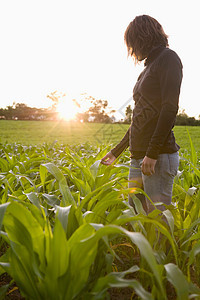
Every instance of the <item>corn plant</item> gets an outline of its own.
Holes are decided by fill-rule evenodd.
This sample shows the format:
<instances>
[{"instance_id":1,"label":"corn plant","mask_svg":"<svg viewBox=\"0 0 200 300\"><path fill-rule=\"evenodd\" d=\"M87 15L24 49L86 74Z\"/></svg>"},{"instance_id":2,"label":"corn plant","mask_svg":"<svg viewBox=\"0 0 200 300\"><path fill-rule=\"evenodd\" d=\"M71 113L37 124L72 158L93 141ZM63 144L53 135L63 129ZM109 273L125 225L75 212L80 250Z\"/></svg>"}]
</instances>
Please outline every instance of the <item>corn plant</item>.
<instances>
[{"instance_id":1,"label":"corn plant","mask_svg":"<svg viewBox=\"0 0 200 300\"><path fill-rule=\"evenodd\" d=\"M58 208L58 212L53 230L45 216L44 212L33 206L27 206L13 201L11 204L1 207L2 214L5 213L3 224L10 245L8 262L1 263L2 267L12 276L17 283L23 295L29 299L86 299L84 295L88 297L96 299L104 297L106 291L105 287L109 286L109 280L104 283L104 294L100 287L104 281L101 277L105 270L109 273L112 261L110 255L106 254L102 257L102 251L99 255L97 250L103 246L99 242L101 238L107 246L106 237L111 234L122 233L126 234L140 249L142 254L146 259L150 258L150 266L153 271L160 293L164 294L163 286L157 269L157 265L148 242L141 236L137 233L132 233L113 225L104 226L100 224L91 224L84 223L77 228L72 228L70 221L70 211L71 207ZM139 294L144 294L145 298L148 299L149 293L143 289L141 285L135 280L130 281L122 280L124 286L131 286L135 287ZM111 273L111 277L121 286L119 278L123 279L123 276L138 269L133 268L122 274ZM150 254L147 254L145 247L149 247ZM71 218L75 218L72 213ZM94 277L89 274L94 273Z\"/></svg>"},{"instance_id":2,"label":"corn plant","mask_svg":"<svg viewBox=\"0 0 200 300\"><path fill-rule=\"evenodd\" d=\"M1 265L14 279L17 283L22 294L28 299L105 299L106 293L108 288L113 286L118 287L132 287L139 296L143 299L167 299L167 295L163 284L164 268L168 280L172 282L177 289L178 299L185 299L194 288L189 286L188 282L176 265L172 264L168 264L163 267L157 263L151 247L142 234L134 232L130 232L118 226L112 225L92 224L84 223L75 230L68 229L73 225L68 220L70 213L70 207L58 208L58 213L56 219L54 228L52 229L43 211L33 206L25 206L17 202L13 202L8 205L1 207L2 214L5 213L3 223L10 245L8 262L1 263ZM111 235L117 234L122 234L127 236L139 249L148 266L150 275L154 282L151 293L145 290L139 282L135 279L126 280L124 276L131 273L142 272L138 266L134 266L129 270L120 273L110 272L111 268L112 259L111 255L106 254L102 258L102 252L98 253L102 246L100 242L102 239L103 244L107 245L106 239ZM174 281L178 273L183 278L181 282ZM181 286L182 282L187 283L187 285ZM105 271L109 274L105 276Z\"/></svg>"},{"instance_id":3,"label":"corn plant","mask_svg":"<svg viewBox=\"0 0 200 300\"><path fill-rule=\"evenodd\" d=\"M100 164L100 159L108 152L109 146L101 146L95 147L89 144L81 145L72 147L56 144L37 146L25 146L17 144L0 146L0 194L1 204L0 208L1 244L5 243L7 251L0 259L0 273L7 271L16 282L22 294L28 299L104 299L109 298L108 289L130 287L140 299L167 299L173 286L177 299L200 299L199 282L200 246L199 242L200 230L200 217L199 213L200 197L199 185L200 179L198 156L190 139L191 151L181 153L179 173L175 181L172 205L166 206L166 210L162 212L155 208L149 215L145 214L139 201L135 198L135 210L128 203L128 193L143 193L142 189L127 189L128 165L128 157L126 153L113 165L107 167ZM117 263L123 259L113 251L119 246L122 236L126 241L123 245L130 245L134 250L133 254L139 256L139 260L132 265L125 265L122 270L117 270ZM8 285L0 290L3 299L7 289Z\"/></svg>"}]
</instances>

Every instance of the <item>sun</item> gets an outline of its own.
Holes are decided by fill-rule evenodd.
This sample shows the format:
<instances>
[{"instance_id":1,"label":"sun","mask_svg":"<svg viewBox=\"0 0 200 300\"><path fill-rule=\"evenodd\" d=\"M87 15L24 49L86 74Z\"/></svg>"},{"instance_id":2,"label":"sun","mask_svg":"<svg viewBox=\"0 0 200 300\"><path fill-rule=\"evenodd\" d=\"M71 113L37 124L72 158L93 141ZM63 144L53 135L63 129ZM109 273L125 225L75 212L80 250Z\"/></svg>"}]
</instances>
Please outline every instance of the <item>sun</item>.
<instances>
[{"instance_id":1,"label":"sun","mask_svg":"<svg viewBox=\"0 0 200 300\"><path fill-rule=\"evenodd\" d=\"M68 97L63 97L59 102L57 106L57 111L59 114L60 119L62 119L68 121L75 119L77 112L78 114L79 109L77 104L75 100L74 99L66 98Z\"/></svg>"}]
</instances>

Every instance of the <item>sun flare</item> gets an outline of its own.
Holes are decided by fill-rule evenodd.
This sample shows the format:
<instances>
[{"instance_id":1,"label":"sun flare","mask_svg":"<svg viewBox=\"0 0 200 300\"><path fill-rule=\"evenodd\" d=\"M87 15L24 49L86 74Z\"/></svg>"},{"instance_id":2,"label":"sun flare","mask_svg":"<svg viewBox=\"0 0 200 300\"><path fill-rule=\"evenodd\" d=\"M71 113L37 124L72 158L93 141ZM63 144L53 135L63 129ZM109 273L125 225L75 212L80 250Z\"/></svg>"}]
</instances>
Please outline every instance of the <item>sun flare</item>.
<instances>
[{"instance_id":1,"label":"sun flare","mask_svg":"<svg viewBox=\"0 0 200 300\"><path fill-rule=\"evenodd\" d=\"M75 100L69 98L63 97L60 101L57 106L57 110L60 118L67 121L75 119L77 112L78 114L79 108Z\"/></svg>"}]
</instances>

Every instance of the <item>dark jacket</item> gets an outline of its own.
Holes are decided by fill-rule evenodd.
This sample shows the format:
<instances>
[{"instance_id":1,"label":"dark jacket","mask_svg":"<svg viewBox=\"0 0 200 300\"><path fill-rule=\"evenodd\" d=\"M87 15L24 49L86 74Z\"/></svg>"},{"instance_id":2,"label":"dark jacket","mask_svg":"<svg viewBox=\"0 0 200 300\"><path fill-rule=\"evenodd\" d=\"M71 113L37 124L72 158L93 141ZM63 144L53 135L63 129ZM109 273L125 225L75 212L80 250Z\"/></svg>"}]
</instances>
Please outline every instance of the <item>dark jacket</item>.
<instances>
[{"instance_id":1,"label":"dark jacket","mask_svg":"<svg viewBox=\"0 0 200 300\"><path fill-rule=\"evenodd\" d=\"M145 62L145 68L141 74L140 74L133 90L133 98L135 102L135 106L133 110L132 121L128 130L121 142L114 148L111 151L114 156L118 157L128 146L131 153L131 157L137 158L141 158L146 155L150 158L157 159L159 154L164 153L172 153L178 151L180 147L176 144L172 128L174 127L178 106L181 82L182 80L182 64L180 59L176 53L168 48L161 46L152 50Z\"/></svg>"}]
</instances>

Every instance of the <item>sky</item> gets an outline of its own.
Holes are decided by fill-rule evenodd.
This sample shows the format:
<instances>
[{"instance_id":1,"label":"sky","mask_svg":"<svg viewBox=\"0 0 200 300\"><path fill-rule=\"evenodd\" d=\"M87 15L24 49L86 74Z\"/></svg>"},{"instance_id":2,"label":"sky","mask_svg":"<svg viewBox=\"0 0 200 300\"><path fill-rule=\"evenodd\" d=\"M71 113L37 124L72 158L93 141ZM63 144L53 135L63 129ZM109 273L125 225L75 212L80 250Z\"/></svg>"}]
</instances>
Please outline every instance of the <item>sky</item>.
<instances>
[{"instance_id":1,"label":"sky","mask_svg":"<svg viewBox=\"0 0 200 300\"><path fill-rule=\"evenodd\" d=\"M183 63L183 79L180 97L180 109L184 109L187 114L197 118L200 114L199 75L200 62L198 53L200 44L199 39L200 18L199 13L199 0L186 1L172 0L165 1L155 0L142 0L138 1L132 0L47 0L0 0L0 34L1 38L0 57L0 107L5 107L14 103L24 103L33 107L47 107L52 104L47 95L55 91L66 94L68 99L81 99L83 92L98 99L107 100L110 107L117 111L117 118L123 117L123 110L129 104L133 104L132 91L137 78L144 67L143 63L136 66L131 58L127 58L127 51L124 41L124 33L129 23L138 15L147 14L155 18L160 22L169 38L169 47L177 52Z\"/></svg>"}]
</instances>

